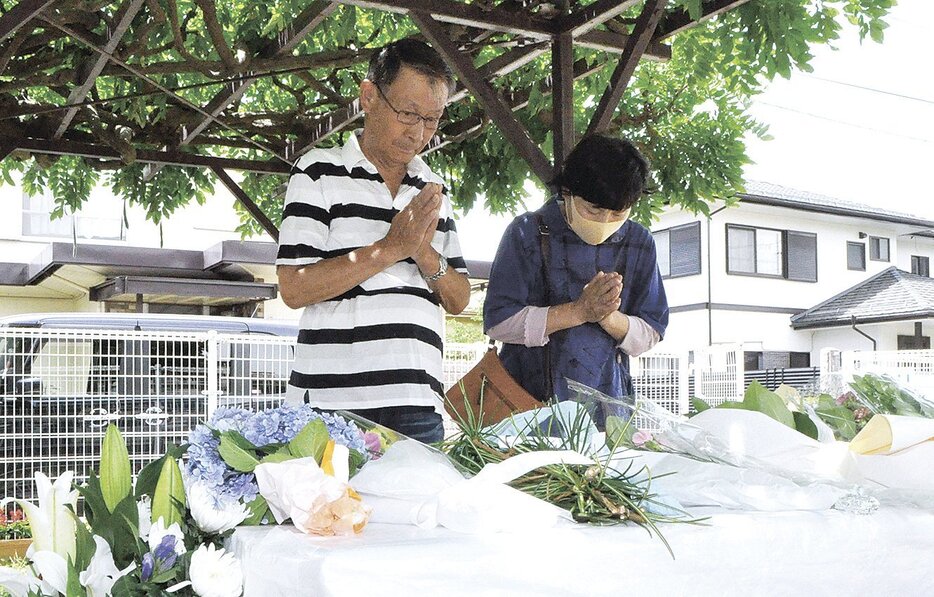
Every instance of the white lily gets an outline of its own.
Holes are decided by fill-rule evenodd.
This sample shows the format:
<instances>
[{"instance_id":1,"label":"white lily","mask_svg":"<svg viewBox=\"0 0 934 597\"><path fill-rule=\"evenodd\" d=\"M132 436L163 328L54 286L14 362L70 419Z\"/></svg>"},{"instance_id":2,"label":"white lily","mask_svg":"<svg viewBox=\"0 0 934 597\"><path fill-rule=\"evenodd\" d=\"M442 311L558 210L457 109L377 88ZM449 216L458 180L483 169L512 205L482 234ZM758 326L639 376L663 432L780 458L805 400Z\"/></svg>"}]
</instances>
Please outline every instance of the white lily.
<instances>
[{"instance_id":1,"label":"white lily","mask_svg":"<svg viewBox=\"0 0 934 597\"><path fill-rule=\"evenodd\" d=\"M53 482L42 472L35 472L35 482L39 505L23 500L16 500L17 504L22 508L30 525L33 541L32 545L37 552L51 551L65 558L74 558L75 552L76 523L73 513L76 507L78 492L72 489L73 471L65 471Z\"/></svg>"},{"instance_id":2,"label":"white lily","mask_svg":"<svg viewBox=\"0 0 934 597\"><path fill-rule=\"evenodd\" d=\"M187 487L188 508L198 527L204 532L213 534L225 532L237 526L249 516L249 511L244 504L237 502L223 502L217 505L211 494L211 490L203 483L193 483Z\"/></svg>"},{"instance_id":3,"label":"white lily","mask_svg":"<svg viewBox=\"0 0 934 597\"><path fill-rule=\"evenodd\" d=\"M52 551L47 550L39 551L32 551L32 546L27 552L27 556L32 562L33 568L41 579L42 595L55 595L59 593L65 595L67 591L67 562L63 556Z\"/></svg>"},{"instance_id":4,"label":"white lily","mask_svg":"<svg viewBox=\"0 0 934 597\"><path fill-rule=\"evenodd\" d=\"M30 591L37 591L41 588L39 581L29 570L6 567L0 567L0 587L2 587L13 597L27 597Z\"/></svg>"},{"instance_id":5,"label":"white lily","mask_svg":"<svg viewBox=\"0 0 934 597\"><path fill-rule=\"evenodd\" d=\"M116 567L110 546L103 538L96 535L93 538L96 545L96 550L86 570L79 574L79 583L86 588L88 597L110 597L113 586L117 580L131 571L135 568L135 563L121 571Z\"/></svg>"},{"instance_id":6,"label":"white lily","mask_svg":"<svg viewBox=\"0 0 934 597\"><path fill-rule=\"evenodd\" d=\"M184 543L184 535L178 523L174 523L166 529L164 517L160 517L157 521L153 523L150 529L148 537L148 544L151 551L155 551L162 541L165 536L172 535L176 537L175 548L175 552L179 555L185 554L186 550Z\"/></svg>"},{"instance_id":7,"label":"white lily","mask_svg":"<svg viewBox=\"0 0 934 597\"><path fill-rule=\"evenodd\" d=\"M148 539L152 524L151 517L151 503L149 497L144 495L142 498L137 501L137 505L139 524L139 535L140 539L146 540Z\"/></svg>"},{"instance_id":8,"label":"white lily","mask_svg":"<svg viewBox=\"0 0 934 597\"><path fill-rule=\"evenodd\" d=\"M201 597L239 597L242 593L243 576L240 564L235 556L211 544L199 546L192 554L189 570L189 576L194 592Z\"/></svg>"}]
</instances>

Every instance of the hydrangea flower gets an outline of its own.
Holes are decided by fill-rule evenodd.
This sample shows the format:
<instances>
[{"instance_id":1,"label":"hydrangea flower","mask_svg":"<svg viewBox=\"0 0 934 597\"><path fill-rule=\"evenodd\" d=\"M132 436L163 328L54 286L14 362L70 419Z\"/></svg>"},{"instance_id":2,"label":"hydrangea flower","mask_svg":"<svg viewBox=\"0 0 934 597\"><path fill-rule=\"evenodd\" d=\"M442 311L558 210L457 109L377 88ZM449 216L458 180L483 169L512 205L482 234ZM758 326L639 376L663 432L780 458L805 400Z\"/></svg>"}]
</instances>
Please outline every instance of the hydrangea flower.
<instances>
[{"instance_id":1,"label":"hydrangea flower","mask_svg":"<svg viewBox=\"0 0 934 597\"><path fill-rule=\"evenodd\" d=\"M188 458L185 467L186 484L195 483L206 486L219 509L236 502L249 503L258 496L258 487L253 473L240 473L228 467L221 457L219 451L220 442L214 432L236 431L257 447L289 442L311 421L320 420L325 424L330 436L335 442L367 455L364 433L356 425L335 414L319 412L309 405L298 405L284 404L276 408L257 412L239 408L218 408L207 424L196 427L189 436Z\"/></svg>"}]
</instances>

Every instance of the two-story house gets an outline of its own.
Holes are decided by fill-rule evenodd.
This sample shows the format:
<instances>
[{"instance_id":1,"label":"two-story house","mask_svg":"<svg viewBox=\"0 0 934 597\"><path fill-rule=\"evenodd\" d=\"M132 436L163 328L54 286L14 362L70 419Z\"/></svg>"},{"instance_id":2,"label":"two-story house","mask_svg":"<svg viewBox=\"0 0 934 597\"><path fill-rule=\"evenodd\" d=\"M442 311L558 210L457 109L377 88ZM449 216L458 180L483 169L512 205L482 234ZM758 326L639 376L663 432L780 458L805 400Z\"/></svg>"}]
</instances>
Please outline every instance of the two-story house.
<instances>
[{"instance_id":1,"label":"two-story house","mask_svg":"<svg viewBox=\"0 0 934 597\"><path fill-rule=\"evenodd\" d=\"M715 205L709 218L669 208L652 227L671 310L671 320L664 343L660 346L664 351L691 350L709 345L742 344L748 369L817 366L821 349L830 347L845 350L889 350L929 347L934 327L934 281L930 277L930 265L934 252L934 221L919 217L763 183L751 182L734 206Z\"/></svg>"}]
</instances>

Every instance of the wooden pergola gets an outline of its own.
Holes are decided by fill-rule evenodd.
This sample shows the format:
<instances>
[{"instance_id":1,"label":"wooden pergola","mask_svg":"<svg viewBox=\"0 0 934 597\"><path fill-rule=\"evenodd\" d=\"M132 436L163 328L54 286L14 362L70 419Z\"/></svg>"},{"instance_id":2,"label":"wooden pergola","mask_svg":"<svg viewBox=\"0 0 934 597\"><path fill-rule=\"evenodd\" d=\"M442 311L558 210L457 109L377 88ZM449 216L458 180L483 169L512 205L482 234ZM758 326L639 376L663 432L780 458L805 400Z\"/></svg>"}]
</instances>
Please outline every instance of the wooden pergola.
<instances>
[{"instance_id":1,"label":"wooden pergola","mask_svg":"<svg viewBox=\"0 0 934 597\"><path fill-rule=\"evenodd\" d=\"M705 0L693 15L681 7L669 8L668 0L473 0L310 0L293 22L273 38L251 38L236 52L225 39L214 0L192 0L204 22L208 52L198 56L186 46L175 0L124 0L115 8L111 2L88 0L21 0L0 17L0 160L15 151L40 154L80 156L102 168L140 162L148 164L147 177L165 165L209 168L274 239L279 235L275 225L229 175L228 170L286 175L297 156L357 121L362 116L356 99L342 96L332 83L339 70L368 61L369 49L356 47L316 52L301 44L343 4L358 10L388 11L407 15L427 41L442 54L460 80L451 102L473 96L480 109L443 126L427 151L467 138L492 121L540 180L549 180L555 168L514 113L528 104L532 89L501 90L493 82L550 52L552 77L538 91L552 94L553 155L559 162L574 144L573 83L606 66L573 59L575 46L594 49L610 54L615 67L586 127L588 132L605 131L641 58L666 60L670 55L669 37L749 0ZM316 100L311 106L298 99L293 110L267 113L254 103L246 110L250 88L257 80L292 73L313 90ZM110 97L101 84L109 78L135 81L139 90L133 97L162 97L166 103L165 118L141 123L114 107L121 98ZM186 99L186 89L159 81L172 73L198 77L214 96L202 103ZM158 28L170 28L167 38L181 60L154 62L145 35ZM27 101L24 88L46 88L57 101ZM36 76L56 61L73 63L73 68Z\"/></svg>"}]
</instances>

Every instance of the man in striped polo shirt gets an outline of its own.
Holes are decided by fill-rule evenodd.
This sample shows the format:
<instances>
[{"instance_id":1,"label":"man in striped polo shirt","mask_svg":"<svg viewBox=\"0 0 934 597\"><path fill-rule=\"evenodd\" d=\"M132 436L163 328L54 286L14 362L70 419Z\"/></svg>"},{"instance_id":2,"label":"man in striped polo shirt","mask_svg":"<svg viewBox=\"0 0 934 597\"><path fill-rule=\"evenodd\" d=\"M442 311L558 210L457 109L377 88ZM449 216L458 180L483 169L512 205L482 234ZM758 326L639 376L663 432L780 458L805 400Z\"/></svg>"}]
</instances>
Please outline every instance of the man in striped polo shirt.
<instances>
[{"instance_id":1,"label":"man in striped polo shirt","mask_svg":"<svg viewBox=\"0 0 934 597\"><path fill-rule=\"evenodd\" d=\"M470 288L444 182L418 156L436 131L454 83L453 75L438 53L423 42L408 39L394 42L373 53L367 77L360 85L360 104L365 116L363 129L352 134L342 148L309 150L293 167L284 206L276 268L282 299L291 308L304 308L287 395L288 401L305 401L324 410L348 409L408 436L430 443L443 438L442 310L457 315L468 305Z\"/></svg>"}]
</instances>

